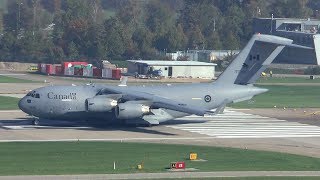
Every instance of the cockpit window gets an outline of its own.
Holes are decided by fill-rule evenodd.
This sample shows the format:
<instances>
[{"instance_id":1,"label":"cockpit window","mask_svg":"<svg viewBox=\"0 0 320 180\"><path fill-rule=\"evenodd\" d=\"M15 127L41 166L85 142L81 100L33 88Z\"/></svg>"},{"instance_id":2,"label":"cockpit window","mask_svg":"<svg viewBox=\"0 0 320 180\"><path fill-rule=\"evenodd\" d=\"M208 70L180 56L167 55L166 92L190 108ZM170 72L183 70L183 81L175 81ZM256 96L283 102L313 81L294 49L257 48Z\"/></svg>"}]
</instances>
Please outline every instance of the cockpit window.
<instances>
[{"instance_id":1,"label":"cockpit window","mask_svg":"<svg viewBox=\"0 0 320 180\"><path fill-rule=\"evenodd\" d=\"M38 93L35 92L37 91L32 91L34 92L30 92L25 96L30 96L34 98L40 98L40 94Z\"/></svg>"}]
</instances>

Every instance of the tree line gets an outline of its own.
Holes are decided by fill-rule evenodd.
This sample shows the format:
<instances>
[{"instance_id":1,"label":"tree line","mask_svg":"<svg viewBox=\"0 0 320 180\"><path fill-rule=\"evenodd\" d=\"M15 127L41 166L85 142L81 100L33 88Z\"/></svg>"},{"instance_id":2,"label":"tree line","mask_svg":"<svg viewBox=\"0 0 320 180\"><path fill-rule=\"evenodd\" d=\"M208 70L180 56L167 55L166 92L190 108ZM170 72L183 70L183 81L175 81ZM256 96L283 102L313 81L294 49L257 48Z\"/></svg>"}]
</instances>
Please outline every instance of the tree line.
<instances>
[{"instance_id":1,"label":"tree line","mask_svg":"<svg viewBox=\"0 0 320 180\"><path fill-rule=\"evenodd\" d=\"M271 17L271 13L276 17L301 18L319 18L320 2L316 0L7 0L5 4L0 10L0 61L9 61L37 62L58 63L65 60L87 60L94 62L103 59L117 60L134 59L163 59L166 52L185 51L192 49L240 49L252 35L252 17Z\"/></svg>"}]
</instances>

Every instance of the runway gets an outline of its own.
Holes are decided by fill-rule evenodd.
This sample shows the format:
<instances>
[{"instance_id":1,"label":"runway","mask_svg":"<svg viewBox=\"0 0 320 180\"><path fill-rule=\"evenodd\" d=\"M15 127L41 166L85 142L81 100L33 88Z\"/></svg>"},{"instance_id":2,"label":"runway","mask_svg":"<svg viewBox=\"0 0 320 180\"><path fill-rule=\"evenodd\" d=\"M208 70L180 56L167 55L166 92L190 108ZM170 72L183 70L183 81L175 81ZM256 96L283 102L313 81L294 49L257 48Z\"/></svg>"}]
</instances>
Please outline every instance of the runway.
<instances>
[{"instance_id":1,"label":"runway","mask_svg":"<svg viewBox=\"0 0 320 180\"><path fill-rule=\"evenodd\" d=\"M15 142L38 141L106 141L129 142L145 142L175 144L186 144L212 146L232 147L248 149L264 150L291 153L316 157L320 157L320 126L301 123L307 121L297 122L256 115L229 108L221 115L206 117L190 116L166 122L158 126L148 127L123 127L119 126L105 127L94 127L81 124L68 124L53 122L41 122L39 126L35 126L31 125L31 117L19 110L7 111L0 111L0 142Z\"/></svg>"},{"instance_id":2,"label":"runway","mask_svg":"<svg viewBox=\"0 0 320 180\"><path fill-rule=\"evenodd\" d=\"M272 118L240 112L238 112L234 109L226 109L224 113L225 114L221 114L209 117L204 117L201 119L207 121L203 123L192 123L167 126L172 128L201 134L206 135L217 138L272 138L283 137L281 138L290 137L320 137L320 127L314 125L304 124L297 122L293 122ZM180 119L192 121L199 119L199 116L190 116Z\"/></svg>"},{"instance_id":3,"label":"runway","mask_svg":"<svg viewBox=\"0 0 320 180\"><path fill-rule=\"evenodd\" d=\"M202 117L196 116L189 116L175 120L173 125L170 125L170 122L166 123L166 127L198 134L206 136L206 139L211 138L269 138L304 137L320 137L320 127L314 125L304 124L297 122L293 122L246 113L236 111L235 109L227 108L224 113L219 115ZM92 129L92 127L86 126L79 126L75 125L69 126L63 126L55 124L51 125L49 124L37 126L32 125L25 121L21 121L18 123L12 123L7 121L6 123L0 121L0 127L4 129L18 130L35 129L73 129L75 128L85 130ZM2 111L5 112L15 112L13 111ZM178 139L173 137L172 137L172 139ZM202 139L199 136L198 139ZM181 124L178 122L181 121Z\"/></svg>"}]
</instances>

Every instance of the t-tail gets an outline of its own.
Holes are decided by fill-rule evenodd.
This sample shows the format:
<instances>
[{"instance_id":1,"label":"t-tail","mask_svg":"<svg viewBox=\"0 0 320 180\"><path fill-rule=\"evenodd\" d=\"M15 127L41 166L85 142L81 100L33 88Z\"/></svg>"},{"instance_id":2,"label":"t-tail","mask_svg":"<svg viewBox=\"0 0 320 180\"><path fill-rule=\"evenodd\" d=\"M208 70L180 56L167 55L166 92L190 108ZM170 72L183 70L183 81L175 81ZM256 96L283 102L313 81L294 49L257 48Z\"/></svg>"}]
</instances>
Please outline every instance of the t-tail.
<instances>
[{"instance_id":1,"label":"t-tail","mask_svg":"<svg viewBox=\"0 0 320 180\"><path fill-rule=\"evenodd\" d=\"M234 84L243 85L252 84L259 78L261 74L272 62L283 49L287 46L302 48L306 48L311 49L307 47L292 44L293 40L276 36L269 35L255 34L250 40L244 48L237 56L227 68L219 77L216 82L217 83L226 85L230 84Z\"/></svg>"}]
</instances>

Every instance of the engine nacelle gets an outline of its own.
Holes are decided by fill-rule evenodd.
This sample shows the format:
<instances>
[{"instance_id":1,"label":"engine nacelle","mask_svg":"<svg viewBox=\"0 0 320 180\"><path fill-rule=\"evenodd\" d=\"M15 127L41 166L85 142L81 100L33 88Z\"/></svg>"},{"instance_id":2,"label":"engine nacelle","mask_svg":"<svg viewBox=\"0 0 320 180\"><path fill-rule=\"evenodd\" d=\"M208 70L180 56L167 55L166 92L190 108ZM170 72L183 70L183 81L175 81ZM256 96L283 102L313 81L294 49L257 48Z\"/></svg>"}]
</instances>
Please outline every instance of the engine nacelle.
<instances>
[{"instance_id":1,"label":"engine nacelle","mask_svg":"<svg viewBox=\"0 0 320 180\"><path fill-rule=\"evenodd\" d=\"M121 103L116 107L115 114L117 119L130 119L142 117L144 115L150 112L150 107L142 104L132 102L128 101L130 102Z\"/></svg>"},{"instance_id":2,"label":"engine nacelle","mask_svg":"<svg viewBox=\"0 0 320 180\"><path fill-rule=\"evenodd\" d=\"M118 103L117 102L116 100L109 98L104 95L99 95L101 96L94 96L96 97L86 99L85 103L86 111L91 112L106 112L111 110L115 107L116 107Z\"/></svg>"}]
</instances>

